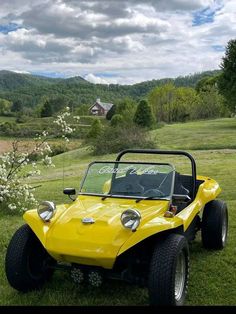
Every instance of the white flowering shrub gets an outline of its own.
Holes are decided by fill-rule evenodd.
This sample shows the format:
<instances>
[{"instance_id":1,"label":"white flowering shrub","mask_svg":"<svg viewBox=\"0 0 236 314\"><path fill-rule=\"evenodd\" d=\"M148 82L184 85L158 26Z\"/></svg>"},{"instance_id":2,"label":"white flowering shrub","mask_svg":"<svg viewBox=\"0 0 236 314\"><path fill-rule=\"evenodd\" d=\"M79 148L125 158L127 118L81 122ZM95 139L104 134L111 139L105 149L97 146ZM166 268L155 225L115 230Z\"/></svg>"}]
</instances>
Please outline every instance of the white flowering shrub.
<instances>
[{"instance_id":1,"label":"white flowering shrub","mask_svg":"<svg viewBox=\"0 0 236 314\"><path fill-rule=\"evenodd\" d=\"M68 107L66 107L65 111L60 115L58 115L56 119L52 122L55 123L58 127L59 125L59 131L60 129L62 138L64 138L66 142L69 142L69 140L67 136L73 132L75 132L74 131L66 121L66 117L69 117L70 115L70 111L69 113L70 108Z\"/></svg>"},{"instance_id":2,"label":"white flowering shrub","mask_svg":"<svg viewBox=\"0 0 236 314\"><path fill-rule=\"evenodd\" d=\"M53 167L54 165L50 156L51 148L48 140L56 136L54 134L50 134L46 131L45 131L35 137L33 147L27 151L22 152L21 146L21 142L17 140L12 142L12 150L0 156L0 210L5 210L13 212L24 211L37 205L37 201L34 196L34 191L36 187L28 183L27 183L32 176L40 175L39 165L42 164L47 167ZM63 113L56 117L54 123L58 125L57 136L58 138L58 133L67 143L69 140L67 136L74 131L66 121L70 114L68 106Z\"/></svg>"}]
</instances>

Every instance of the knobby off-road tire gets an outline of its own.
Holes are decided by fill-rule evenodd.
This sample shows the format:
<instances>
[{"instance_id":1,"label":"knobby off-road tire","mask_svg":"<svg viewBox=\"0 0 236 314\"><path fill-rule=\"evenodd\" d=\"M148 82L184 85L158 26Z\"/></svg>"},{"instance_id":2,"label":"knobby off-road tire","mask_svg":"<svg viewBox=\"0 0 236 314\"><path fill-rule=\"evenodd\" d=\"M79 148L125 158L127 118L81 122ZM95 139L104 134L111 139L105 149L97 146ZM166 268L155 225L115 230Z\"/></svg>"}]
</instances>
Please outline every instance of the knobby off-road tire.
<instances>
[{"instance_id":1,"label":"knobby off-road tire","mask_svg":"<svg viewBox=\"0 0 236 314\"><path fill-rule=\"evenodd\" d=\"M25 292L27 291L41 288L44 283L51 277L53 273L53 269L48 267L53 265L55 262L49 255L33 232L28 225L23 225L16 231L11 240L7 249L5 261L5 269L7 278L10 285L14 288L20 291Z\"/></svg>"},{"instance_id":2,"label":"knobby off-road tire","mask_svg":"<svg viewBox=\"0 0 236 314\"><path fill-rule=\"evenodd\" d=\"M183 305L184 303L187 292L189 271L189 249L187 240L184 236L177 234L171 234L158 242L154 249L154 250L150 265L150 270L149 275L148 286L150 305L170 305L174 306L179 305Z\"/></svg>"},{"instance_id":3,"label":"knobby off-road tire","mask_svg":"<svg viewBox=\"0 0 236 314\"><path fill-rule=\"evenodd\" d=\"M201 233L203 246L208 249L214 249L219 250L224 248L226 244L228 231L228 212L226 203L222 201L218 200L214 200L208 203L207 203L203 211Z\"/></svg>"}]
</instances>

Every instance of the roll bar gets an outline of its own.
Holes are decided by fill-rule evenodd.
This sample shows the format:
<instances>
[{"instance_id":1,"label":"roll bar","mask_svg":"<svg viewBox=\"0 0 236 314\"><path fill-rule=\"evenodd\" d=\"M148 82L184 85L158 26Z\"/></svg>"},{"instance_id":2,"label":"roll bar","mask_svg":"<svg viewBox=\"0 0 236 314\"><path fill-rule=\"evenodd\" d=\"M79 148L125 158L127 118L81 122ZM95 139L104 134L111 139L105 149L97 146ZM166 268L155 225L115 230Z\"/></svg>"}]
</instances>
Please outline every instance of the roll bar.
<instances>
[{"instance_id":1,"label":"roll bar","mask_svg":"<svg viewBox=\"0 0 236 314\"><path fill-rule=\"evenodd\" d=\"M196 179L197 181L196 174L196 164L194 158L188 153L184 151L180 151L176 150L176 151L169 150L163 151L165 150L151 149L128 149L121 151L118 155L115 161L120 161L121 157L126 154L129 153L135 153L152 154L171 155L180 155L185 156L190 159L191 163L192 173L192 187L193 185L192 194L192 199L195 199L196 191Z\"/></svg>"}]
</instances>

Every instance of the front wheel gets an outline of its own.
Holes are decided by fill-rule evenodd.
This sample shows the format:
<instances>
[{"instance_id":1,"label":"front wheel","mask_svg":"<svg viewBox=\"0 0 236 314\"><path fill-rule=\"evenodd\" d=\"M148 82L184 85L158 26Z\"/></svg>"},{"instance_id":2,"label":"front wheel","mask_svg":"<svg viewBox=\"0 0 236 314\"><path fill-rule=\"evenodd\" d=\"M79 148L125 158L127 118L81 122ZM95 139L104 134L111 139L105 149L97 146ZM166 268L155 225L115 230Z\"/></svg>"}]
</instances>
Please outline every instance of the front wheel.
<instances>
[{"instance_id":1,"label":"front wheel","mask_svg":"<svg viewBox=\"0 0 236 314\"><path fill-rule=\"evenodd\" d=\"M35 289L39 289L51 276L53 272L52 266L55 264L55 260L51 258L40 242L28 225L23 225L16 231L11 240L7 249L5 261L5 269L7 278L10 285L14 288L20 291L24 292Z\"/></svg>"},{"instance_id":2,"label":"front wheel","mask_svg":"<svg viewBox=\"0 0 236 314\"><path fill-rule=\"evenodd\" d=\"M154 248L154 250L150 265L148 285L150 304L153 305L183 305L184 303L187 292L189 269L189 253L188 242L184 236L176 234L170 234L165 238L159 241L159 242Z\"/></svg>"}]
</instances>

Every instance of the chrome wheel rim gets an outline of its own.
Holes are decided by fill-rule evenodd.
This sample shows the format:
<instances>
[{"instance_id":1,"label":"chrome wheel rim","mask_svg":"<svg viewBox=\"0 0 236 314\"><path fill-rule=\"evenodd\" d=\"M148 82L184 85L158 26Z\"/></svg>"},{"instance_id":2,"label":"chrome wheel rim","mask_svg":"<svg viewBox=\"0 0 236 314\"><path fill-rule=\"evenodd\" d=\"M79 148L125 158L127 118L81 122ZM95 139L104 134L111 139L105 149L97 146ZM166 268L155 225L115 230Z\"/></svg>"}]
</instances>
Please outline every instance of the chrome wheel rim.
<instances>
[{"instance_id":1,"label":"chrome wheel rim","mask_svg":"<svg viewBox=\"0 0 236 314\"><path fill-rule=\"evenodd\" d=\"M227 219L225 215L224 216L222 223L222 241L223 245L225 244L227 235Z\"/></svg>"},{"instance_id":2,"label":"chrome wheel rim","mask_svg":"<svg viewBox=\"0 0 236 314\"><path fill-rule=\"evenodd\" d=\"M186 275L186 265L184 252L182 251L178 256L177 258L177 262L175 276L175 300L178 301L180 300L183 294L185 285Z\"/></svg>"}]
</instances>

